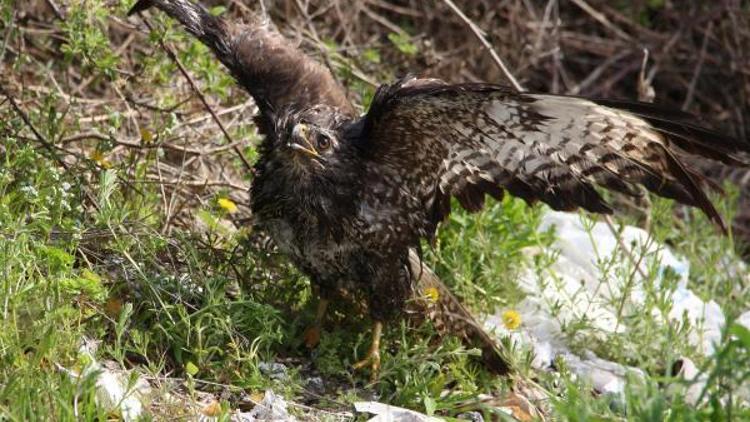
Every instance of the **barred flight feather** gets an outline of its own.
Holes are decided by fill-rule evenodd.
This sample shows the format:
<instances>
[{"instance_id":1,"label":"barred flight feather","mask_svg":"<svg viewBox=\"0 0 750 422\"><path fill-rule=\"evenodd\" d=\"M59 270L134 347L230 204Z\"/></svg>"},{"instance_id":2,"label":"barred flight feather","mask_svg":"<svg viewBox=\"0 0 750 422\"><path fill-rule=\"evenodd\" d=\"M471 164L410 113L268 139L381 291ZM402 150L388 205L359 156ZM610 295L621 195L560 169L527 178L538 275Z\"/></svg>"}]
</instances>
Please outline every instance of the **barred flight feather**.
<instances>
[{"instance_id":1,"label":"barred flight feather","mask_svg":"<svg viewBox=\"0 0 750 422\"><path fill-rule=\"evenodd\" d=\"M749 150L747 144L696 126L681 112L668 111L648 104L598 100L543 94L517 93L503 87L484 84L447 85L442 82L410 80L380 89L364 124L369 154L371 159L400 173L401 178L414 189L425 203L435 208L432 213L434 226L448 214L450 196L456 197L464 208L474 212L482 207L485 193L501 198L503 189L530 202L539 200L558 210L572 210L579 207L596 213L611 213L611 209L594 187L598 186L632 196L643 195L636 185L642 185L652 192L701 209L723 230L724 223L702 188L705 179L697 172L685 167L674 154L681 150L731 163L741 162L741 152Z\"/></svg>"}]
</instances>

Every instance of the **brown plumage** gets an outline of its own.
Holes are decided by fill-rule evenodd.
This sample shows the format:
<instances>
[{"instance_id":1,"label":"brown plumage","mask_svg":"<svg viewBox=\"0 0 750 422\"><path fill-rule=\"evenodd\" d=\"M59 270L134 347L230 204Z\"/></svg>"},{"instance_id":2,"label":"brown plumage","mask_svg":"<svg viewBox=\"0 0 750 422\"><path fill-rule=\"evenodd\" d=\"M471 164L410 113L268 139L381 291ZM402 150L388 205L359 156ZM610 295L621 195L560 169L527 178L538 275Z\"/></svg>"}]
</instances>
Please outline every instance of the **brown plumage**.
<instances>
[{"instance_id":1,"label":"brown plumage","mask_svg":"<svg viewBox=\"0 0 750 422\"><path fill-rule=\"evenodd\" d=\"M415 322L419 323L425 319L429 319L438 333L443 336L448 335L454 335L461 339L465 345L471 348L477 348L482 351L482 360L486 368L495 373L502 374L507 373L509 366L495 340L491 338L473 316L432 271L422 263L416 252L412 250L409 255L409 261L412 273L420 275L415 287L415 296L407 308L407 312Z\"/></svg>"},{"instance_id":2,"label":"brown plumage","mask_svg":"<svg viewBox=\"0 0 750 422\"><path fill-rule=\"evenodd\" d=\"M127 14L132 15L153 7L157 7L184 25L186 31L207 45L227 68L240 85L248 91L256 101L261 118L269 117L291 104L306 106L325 104L351 116L355 115L354 109L340 86L326 68L300 51L278 32L270 22L254 15L250 21L236 24L213 16L202 7L187 0L139 0Z\"/></svg>"},{"instance_id":3,"label":"brown plumage","mask_svg":"<svg viewBox=\"0 0 750 422\"><path fill-rule=\"evenodd\" d=\"M186 0L140 0L132 9L139 12L153 5L181 22L188 31L206 43L259 104L261 129L266 136L261 146L251 193L253 212L260 227L268 231L283 252L320 288L321 297L328 298L341 288L364 299L375 323L373 344L369 356L375 370L379 364L378 339L384 322L400 315L414 292L415 267L409 263L410 251L419 251L421 239L433 239L438 226L449 214L453 197L468 211L481 210L486 194L499 199L506 191L531 203L539 200L558 210L584 209L598 214L612 211L595 187L605 188L633 196L641 196L640 184L655 193L701 209L722 229L724 222L703 191L700 175L680 161L676 155L680 150L733 164L741 161L740 153L750 151L749 145L695 126L685 114L647 104L518 92L493 84L450 85L438 80L407 78L379 88L368 113L358 118L332 75L258 20L244 25L230 24ZM462 334L473 335L465 318L448 318ZM437 308L440 312L469 314L452 302Z\"/></svg>"}]
</instances>

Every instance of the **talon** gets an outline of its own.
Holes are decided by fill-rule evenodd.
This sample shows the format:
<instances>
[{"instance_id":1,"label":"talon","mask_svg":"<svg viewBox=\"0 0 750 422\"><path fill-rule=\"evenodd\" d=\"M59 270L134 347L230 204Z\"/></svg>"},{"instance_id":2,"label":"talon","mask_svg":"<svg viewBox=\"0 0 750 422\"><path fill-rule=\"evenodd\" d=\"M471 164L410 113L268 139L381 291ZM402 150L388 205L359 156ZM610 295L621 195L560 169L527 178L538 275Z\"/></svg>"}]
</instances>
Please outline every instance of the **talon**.
<instances>
[{"instance_id":1,"label":"talon","mask_svg":"<svg viewBox=\"0 0 750 422\"><path fill-rule=\"evenodd\" d=\"M357 362L353 364L353 369L358 370L366 366L370 365L371 371L371 381L373 382L378 379L381 365L381 360L379 351L372 353L368 353L368 356L364 359Z\"/></svg>"},{"instance_id":2,"label":"talon","mask_svg":"<svg viewBox=\"0 0 750 422\"><path fill-rule=\"evenodd\" d=\"M371 381L375 382L378 378L381 365L381 361L379 349L383 326L383 323L379 321L375 321L373 328L373 339L367 354L365 358L353 364L353 369L357 370L369 365L371 368Z\"/></svg>"}]
</instances>

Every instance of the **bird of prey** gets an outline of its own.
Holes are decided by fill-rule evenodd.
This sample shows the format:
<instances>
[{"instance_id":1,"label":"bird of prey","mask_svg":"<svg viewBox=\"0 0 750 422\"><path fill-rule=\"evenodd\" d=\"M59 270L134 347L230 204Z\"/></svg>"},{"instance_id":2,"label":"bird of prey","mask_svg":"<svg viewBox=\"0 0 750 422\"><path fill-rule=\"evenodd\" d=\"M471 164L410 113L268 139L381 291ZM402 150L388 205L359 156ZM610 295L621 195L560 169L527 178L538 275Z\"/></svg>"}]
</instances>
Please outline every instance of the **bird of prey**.
<instances>
[{"instance_id":1,"label":"bird of prey","mask_svg":"<svg viewBox=\"0 0 750 422\"><path fill-rule=\"evenodd\" d=\"M188 0L139 0L130 14L156 7L181 23L188 32L206 44L255 100L260 111L256 121L263 135L251 190L251 208L257 222L299 269L308 275L321 296L317 324L321 319L328 301L342 289L366 301L373 324L372 343L367 356L354 367L371 366L374 374L380 366L379 341L385 323L400 315L413 292L417 269L409 264L410 251L419 251L421 240L431 240L451 210L452 197L469 212L482 209L486 195L499 199L507 192L530 203L541 201L556 210L581 210L607 214L613 212L596 187L634 196L643 194L638 184L654 193L700 209L723 230L725 223L705 194L702 176L677 159L677 151L740 165L740 153L750 151L750 145L697 126L689 115L650 104L522 92L498 85L474 83L452 85L439 80L409 77L379 87L368 111L360 117L329 70L300 51L261 18L238 24L207 13L206 9Z\"/></svg>"}]
</instances>

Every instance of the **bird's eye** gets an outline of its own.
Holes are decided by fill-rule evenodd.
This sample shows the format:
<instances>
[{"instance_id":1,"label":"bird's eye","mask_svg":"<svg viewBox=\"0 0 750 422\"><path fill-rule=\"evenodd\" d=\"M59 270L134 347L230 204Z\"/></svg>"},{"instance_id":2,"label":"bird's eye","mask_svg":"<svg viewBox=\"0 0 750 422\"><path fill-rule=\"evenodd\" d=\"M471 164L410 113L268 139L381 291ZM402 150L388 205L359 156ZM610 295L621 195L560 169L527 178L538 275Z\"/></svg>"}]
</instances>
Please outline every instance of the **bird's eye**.
<instances>
[{"instance_id":1,"label":"bird's eye","mask_svg":"<svg viewBox=\"0 0 750 422\"><path fill-rule=\"evenodd\" d=\"M322 150L326 150L330 148L331 144L331 141L327 136L323 135L319 135L316 140L317 148L322 151Z\"/></svg>"}]
</instances>

